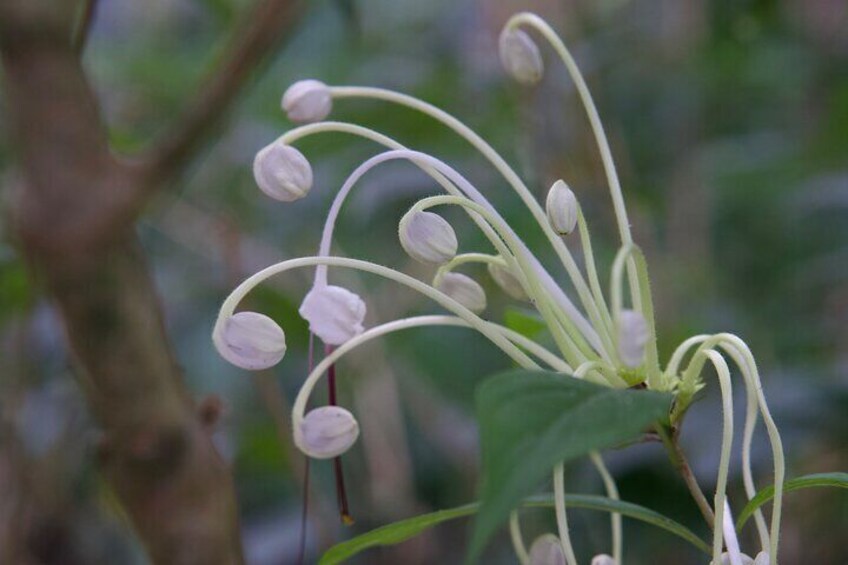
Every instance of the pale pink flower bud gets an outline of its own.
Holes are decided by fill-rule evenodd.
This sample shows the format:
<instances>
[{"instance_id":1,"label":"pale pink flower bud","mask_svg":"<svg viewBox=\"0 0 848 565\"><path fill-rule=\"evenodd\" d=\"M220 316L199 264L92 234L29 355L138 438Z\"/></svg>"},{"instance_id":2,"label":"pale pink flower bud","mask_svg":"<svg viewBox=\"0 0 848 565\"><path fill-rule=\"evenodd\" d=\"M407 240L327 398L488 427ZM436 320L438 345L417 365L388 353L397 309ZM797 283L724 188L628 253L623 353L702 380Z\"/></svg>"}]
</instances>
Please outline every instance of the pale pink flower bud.
<instances>
[{"instance_id":1,"label":"pale pink flower bud","mask_svg":"<svg viewBox=\"0 0 848 565\"><path fill-rule=\"evenodd\" d=\"M516 276L505 266L493 263L489 263L487 269L491 277L496 283L506 294L514 299L521 301L527 301L530 299Z\"/></svg>"},{"instance_id":2,"label":"pale pink flower bud","mask_svg":"<svg viewBox=\"0 0 848 565\"><path fill-rule=\"evenodd\" d=\"M563 180L557 180L549 190L546 201L546 210L548 219L551 226L559 235L567 235L573 232L577 224L578 216L578 205L577 200L573 192Z\"/></svg>"},{"instance_id":3,"label":"pale pink flower bud","mask_svg":"<svg viewBox=\"0 0 848 565\"><path fill-rule=\"evenodd\" d=\"M645 349L650 337L649 330L647 322L642 314L633 310L624 310L620 313L619 320L618 336L619 340L619 355L623 364L630 368L635 368L642 364L645 353Z\"/></svg>"},{"instance_id":4,"label":"pale pink flower bud","mask_svg":"<svg viewBox=\"0 0 848 565\"><path fill-rule=\"evenodd\" d=\"M342 287L330 285L321 285L314 287L306 296L299 310L300 315L309 322L310 331L327 344L332 345L340 345L364 331L363 323L366 312L366 305L358 295Z\"/></svg>"},{"instance_id":5,"label":"pale pink flower bud","mask_svg":"<svg viewBox=\"0 0 848 565\"><path fill-rule=\"evenodd\" d=\"M606 554L599 554L594 556L591 562L591 565L617 565L614 559L610 555Z\"/></svg>"},{"instance_id":6,"label":"pale pink flower bud","mask_svg":"<svg viewBox=\"0 0 848 565\"><path fill-rule=\"evenodd\" d=\"M758 553L753 561L753 565L770 565L770 554L764 551Z\"/></svg>"},{"instance_id":7,"label":"pale pink flower bud","mask_svg":"<svg viewBox=\"0 0 848 565\"><path fill-rule=\"evenodd\" d=\"M720 565L759 565L762 563L767 565L769 561L767 555L765 560L761 562L756 561L746 554L739 554L739 562L735 564L729 552L723 552L720 557ZM712 561L710 565L714 565Z\"/></svg>"},{"instance_id":8,"label":"pale pink flower bud","mask_svg":"<svg viewBox=\"0 0 848 565\"><path fill-rule=\"evenodd\" d=\"M330 112L332 108L332 96L327 85L319 81L310 79L296 82L287 89L280 104L290 120L300 123L309 123L323 120Z\"/></svg>"},{"instance_id":9,"label":"pale pink flower bud","mask_svg":"<svg viewBox=\"0 0 848 565\"><path fill-rule=\"evenodd\" d=\"M328 459L336 457L346 452L357 440L359 433L359 426L353 415L347 409L337 406L324 406L312 410L306 414L299 428L299 437L295 437L298 446L306 455L318 459Z\"/></svg>"},{"instance_id":10,"label":"pale pink flower bud","mask_svg":"<svg viewBox=\"0 0 848 565\"><path fill-rule=\"evenodd\" d=\"M558 537L552 534L545 534L535 539L529 550L529 565L565 565L566 561L562 545Z\"/></svg>"},{"instance_id":11,"label":"pale pink flower bud","mask_svg":"<svg viewBox=\"0 0 848 565\"><path fill-rule=\"evenodd\" d=\"M481 285L471 278L461 273L446 273L440 279L436 288L473 312L477 314L481 313L486 307L486 295L484 290Z\"/></svg>"},{"instance_id":12,"label":"pale pink flower bud","mask_svg":"<svg viewBox=\"0 0 848 565\"><path fill-rule=\"evenodd\" d=\"M543 74L544 66L538 47L529 35L522 30L505 28L500 35L499 42L499 53L502 64L506 71L516 80L525 84L535 84L540 80Z\"/></svg>"},{"instance_id":13,"label":"pale pink flower bud","mask_svg":"<svg viewBox=\"0 0 848 565\"><path fill-rule=\"evenodd\" d=\"M312 187L313 177L311 165L304 155L295 148L282 142L277 141L260 150L255 157L253 168L255 180L260 189L267 195L274 199L286 202L297 200L305 196Z\"/></svg>"},{"instance_id":14,"label":"pale pink flower bud","mask_svg":"<svg viewBox=\"0 0 848 565\"><path fill-rule=\"evenodd\" d=\"M456 235L450 224L443 218L437 214L425 211L409 211L401 220L399 227L399 237L402 247L412 258L424 263L444 264L456 255L458 244Z\"/></svg>"},{"instance_id":15,"label":"pale pink flower bud","mask_svg":"<svg viewBox=\"0 0 848 565\"><path fill-rule=\"evenodd\" d=\"M216 347L220 355L229 362L241 368L249 370L262 370L277 364L284 357L286 350L286 344L285 333L279 325L266 315L249 311L243 311L235 314L225 321L223 330L220 339L215 340Z\"/></svg>"}]
</instances>

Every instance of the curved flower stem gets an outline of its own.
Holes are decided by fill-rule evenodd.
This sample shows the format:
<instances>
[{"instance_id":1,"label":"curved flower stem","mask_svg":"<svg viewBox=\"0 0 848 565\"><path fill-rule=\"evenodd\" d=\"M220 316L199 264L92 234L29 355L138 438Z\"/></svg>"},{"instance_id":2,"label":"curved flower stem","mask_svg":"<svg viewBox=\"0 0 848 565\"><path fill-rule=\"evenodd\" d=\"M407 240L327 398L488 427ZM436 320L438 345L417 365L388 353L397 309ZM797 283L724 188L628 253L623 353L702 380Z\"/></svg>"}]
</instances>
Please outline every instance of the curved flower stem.
<instances>
[{"instance_id":1,"label":"curved flower stem","mask_svg":"<svg viewBox=\"0 0 848 565\"><path fill-rule=\"evenodd\" d=\"M567 565L577 565L577 561L570 538L565 505L564 474L564 468L562 462L554 468L553 475L554 491L556 518L560 540L565 556Z\"/></svg>"},{"instance_id":2,"label":"curved flower stem","mask_svg":"<svg viewBox=\"0 0 848 565\"><path fill-rule=\"evenodd\" d=\"M614 479L604 463L600 453L595 451L590 454L590 458L602 479L608 498L615 500L620 500L619 492ZM618 513L611 513L611 525L613 552L613 559L616 565L622 565L623 561L623 537L622 516Z\"/></svg>"},{"instance_id":3,"label":"curved flower stem","mask_svg":"<svg viewBox=\"0 0 848 565\"><path fill-rule=\"evenodd\" d=\"M745 342L737 336L729 333L722 333L711 336L707 335L695 336L683 342L674 353L666 370L667 374L673 375L677 373L680 362L687 351L693 346L700 343L700 348L710 348L719 346L727 352L741 370L746 384L746 393L751 397L755 397L768 434L773 457L775 494L769 535L764 535L765 528L764 519L759 508L754 514L764 551L767 547L772 565L776 565L782 505L783 485L785 474L785 461L781 437L768 408L762 389L762 385L756 363L752 353ZM750 500L757 492L752 478L750 464L750 451L755 422L750 422L746 419L745 431L743 437L743 478L747 495Z\"/></svg>"},{"instance_id":4,"label":"curved flower stem","mask_svg":"<svg viewBox=\"0 0 848 565\"><path fill-rule=\"evenodd\" d=\"M530 560L528 552L524 543L520 527L519 514L519 510L516 509L511 512L509 520L509 524L510 538L517 557L521 565L529 565Z\"/></svg>"},{"instance_id":5,"label":"curved flower stem","mask_svg":"<svg viewBox=\"0 0 848 565\"><path fill-rule=\"evenodd\" d=\"M411 96L381 88L350 86L329 87L333 98L358 97L377 99L405 106L430 116L448 127L472 144L498 171L512 187L527 207L550 242L567 272L577 292L583 306L596 328L601 328L602 318L576 262L560 237L550 226L544 211L523 181L498 153L479 135L455 117L432 105ZM562 291L556 295L559 302L570 301ZM545 287L556 283L545 280ZM566 304L561 305L567 309Z\"/></svg>"},{"instance_id":6,"label":"curved flower stem","mask_svg":"<svg viewBox=\"0 0 848 565\"><path fill-rule=\"evenodd\" d=\"M409 211L423 211L431 207L442 205L456 205L465 208L471 213L476 213L490 223L499 236L503 238L508 247L514 252L520 268L527 274L529 285L530 296L535 298L536 305L548 324L553 336L565 358L576 365L585 361L587 357L594 357L594 353L582 339L577 329L572 325L565 325L568 335L564 334L552 311L546 295L534 277L526 256L519 247L518 240L502 219L491 214L485 208L466 198L451 196L435 196L421 199Z\"/></svg>"},{"instance_id":7,"label":"curved flower stem","mask_svg":"<svg viewBox=\"0 0 848 565\"><path fill-rule=\"evenodd\" d=\"M444 275L453 271L459 266L470 263L478 263L490 265L496 265L501 267L508 268L507 264L500 256L481 253L466 253L456 255L454 258L439 267L433 279L433 286L437 286L439 281L444 277Z\"/></svg>"},{"instance_id":8,"label":"curved flower stem","mask_svg":"<svg viewBox=\"0 0 848 565\"><path fill-rule=\"evenodd\" d=\"M516 236L522 249L529 255L534 270L546 290L553 295L556 302L572 321L591 345L604 357L610 359L608 354L595 330L586 320L529 250ZM291 143L305 136L320 132L337 131L361 136L382 144L397 151L404 151L405 147L390 138L372 130L360 126L338 122L323 122L299 127L281 136L278 141L285 143ZM450 194L458 195L461 191L438 169L445 168L451 169L447 165L431 156L422 153L409 151L414 154L427 158L425 163L421 159L412 161L430 175ZM460 189L470 198L487 209L496 216L501 217L480 192L464 179ZM322 239L322 249L328 250L321 255L328 254L335 218L328 217ZM340 191L333 203L333 208L339 208L349 189ZM475 221L491 241L489 226L475 220ZM326 282L325 268L322 273L316 271L316 283ZM524 274L519 269L517 273L521 283L525 285ZM438 163L442 166L437 166L427 163Z\"/></svg>"},{"instance_id":9,"label":"curved flower stem","mask_svg":"<svg viewBox=\"0 0 848 565\"><path fill-rule=\"evenodd\" d=\"M674 428L670 432L660 425L656 427L657 432L667 451L670 460L675 469L679 472L687 487L703 516L708 526L712 529L715 523L715 517L712 509L697 481L685 455L678 441L678 428Z\"/></svg>"},{"instance_id":10,"label":"curved flower stem","mask_svg":"<svg viewBox=\"0 0 848 565\"><path fill-rule=\"evenodd\" d=\"M576 62L562 40L549 24L535 14L525 12L513 16L506 24L506 28L516 28L523 25L536 29L551 45L560 57L576 87L588 118L601 156L610 191L622 245L626 246L633 243L628 217L619 180L607 138L594 101ZM634 304L637 304L638 284L634 263L628 262L628 272Z\"/></svg>"},{"instance_id":11,"label":"curved flower stem","mask_svg":"<svg viewBox=\"0 0 848 565\"><path fill-rule=\"evenodd\" d=\"M610 315L610 311L606 303L599 279L595 263L590 234L586 220L581 207L578 203L578 221L581 243L583 250L584 262L591 290L595 301L600 311L603 322L606 328L605 334L609 337L609 342L607 345L610 351L615 351L615 346L613 342L615 329Z\"/></svg>"}]
</instances>

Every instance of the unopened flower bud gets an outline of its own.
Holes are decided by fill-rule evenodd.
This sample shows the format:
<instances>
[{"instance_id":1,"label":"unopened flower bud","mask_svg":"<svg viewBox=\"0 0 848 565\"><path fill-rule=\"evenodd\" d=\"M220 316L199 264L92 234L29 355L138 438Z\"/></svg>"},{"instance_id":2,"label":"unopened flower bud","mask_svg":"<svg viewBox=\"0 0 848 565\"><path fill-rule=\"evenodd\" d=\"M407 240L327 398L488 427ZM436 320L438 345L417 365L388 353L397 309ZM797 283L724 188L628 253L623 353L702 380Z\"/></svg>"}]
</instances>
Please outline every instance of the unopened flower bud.
<instances>
[{"instance_id":1,"label":"unopened flower bud","mask_svg":"<svg viewBox=\"0 0 848 565\"><path fill-rule=\"evenodd\" d=\"M425 211L409 211L401 220L399 226L399 237L402 247L412 258L425 263L444 264L456 255L458 244L456 235L450 224L443 218L437 214Z\"/></svg>"},{"instance_id":2,"label":"unopened flower bud","mask_svg":"<svg viewBox=\"0 0 848 565\"><path fill-rule=\"evenodd\" d=\"M558 537L552 534L545 534L535 539L529 550L529 561L530 565L565 565L566 561L562 545Z\"/></svg>"},{"instance_id":3,"label":"unopened flower bud","mask_svg":"<svg viewBox=\"0 0 848 565\"><path fill-rule=\"evenodd\" d=\"M753 561L753 565L770 565L770 554L764 551L758 553Z\"/></svg>"},{"instance_id":4,"label":"unopened flower bud","mask_svg":"<svg viewBox=\"0 0 848 565\"><path fill-rule=\"evenodd\" d=\"M255 157L253 166L254 176L258 186L264 193L274 199L286 202L297 200L305 196L312 187L313 177L311 165L304 155L298 149L281 142L277 141L260 150Z\"/></svg>"},{"instance_id":5,"label":"unopened flower bud","mask_svg":"<svg viewBox=\"0 0 848 565\"><path fill-rule=\"evenodd\" d=\"M578 218L578 205L577 200L573 192L563 180L557 180L549 190L546 201L546 210L548 219L551 226L559 235L567 235L574 231Z\"/></svg>"},{"instance_id":6,"label":"unopened flower bud","mask_svg":"<svg viewBox=\"0 0 848 565\"><path fill-rule=\"evenodd\" d=\"M525 84L535 84L540 80L543 74L544 66L538 47L529 35L520 29L511 29L505 28L500 35L499 42L499 53L502 64L506 71L516 80Z\"/></svg>"},{"instance_id":7,"label":"unopened flower bud","mask_svg":"<svg viewBox=\"0 0 848 565\"><path fill-rule=\"evenodd\" d=\"M300 123L309 123L323 120L330 112L332 108L332 96L327 85L319 81L310 79L296 82L287 89L283 96L281 105L290 120Z\"/></svg>"},{"instance_id":8,"label":"unopened flower bud","mask_svg":"<svg viewBox=\"0 0 848 565\"><path fill-rule=\"evenodd\" d=\"M505 266L493 263L490 263L487 268L490 275L499 287L508 295L514 299L521 301L527 301L530 299L516 276Z\"/></svg>"},{"instance_id":9,"label":"unopened flower bud","mask_svg":"<svg viewBox=\"0 0 848 565\"><path fill-rule=\"evenodd\" d=\"M214 341L220 355L229 362L241 368L249 370L262 370L277 364L284 357L286 350L285 333L279 325L266 315L249 311L243 311L235 314L225 321L220 340Z\"/></svg>"},{"instance_id":10,"label":"unopened flower bud","mask_svg":"<svg viewBox=\"0 0 848 565\"><path fill-rule=\"evenodd\" d=\"M359 433L359 426L353 415L347 409L337 406L324 406L312 410L306 414L300 425L299 434L296 438L297 445L306 455L318 459L328 459L336 457L346 452L357 440Z\"/></svg>"},{"instance_id":11,"label":"unopened flower bud","mask_svg":"<svg viewBox=\"0 0 848 565\"><path fill-rule=\"evenodd\" d=\"M591 562L591 565L617 565L614 559L610 555L606 554L599 554L594 556Z\"/></svg>"},{"instance_id":12,"label":"unopened flower bud","mask_svg":"<svg viewBox=\"0 0 848 565\"><path fill-rule=\"evenodd\" d=\"M316 286L308 293L299 309L300 315L309 322L310 331L327 344L332 345L340 345L359 334L363 332L363 322L366 312L366 306L362 299L356 294L342 287L330 285Z\"/></svg>"},{"instance_id":13,"label":"unopened flower bud","mask_svg":"<svg viewBox=\"0 0 848 565\"><path fill-rule=\"evenodd\" d=\"M486 297L484 289L475 280L461 273L446 273L439 280L436 288L473 312L479 314L486 308Z\"/></svg>"},{"instance_id":14,"label":"unopened flower bud","mask_svg":"<svg viewBox=\"0 0 848 565\"><path fill-rule=\"evenodd\" d=\"M619 355L624 365L630 368L635 368L642 364L644 358L646 345L650 337L649 330L647 322L642 314L633 310L624 310L620 313L619 320L618 336L619 340Z\"/></svg>"}]
</instances>

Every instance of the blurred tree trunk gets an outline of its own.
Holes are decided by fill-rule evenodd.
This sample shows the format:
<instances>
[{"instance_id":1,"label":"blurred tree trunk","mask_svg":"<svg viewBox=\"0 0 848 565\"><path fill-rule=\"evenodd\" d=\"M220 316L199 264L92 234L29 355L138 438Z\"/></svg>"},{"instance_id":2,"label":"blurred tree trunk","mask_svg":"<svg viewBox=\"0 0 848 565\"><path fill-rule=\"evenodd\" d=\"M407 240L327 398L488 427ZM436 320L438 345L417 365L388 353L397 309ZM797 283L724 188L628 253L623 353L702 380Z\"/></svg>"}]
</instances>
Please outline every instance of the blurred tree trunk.
<instances>
[{"instance_id":1,"label":"blurred tree trunk","mask_svg":"<svg viewBox=\"0 0 848 565\"><path fill-rule=\"evenodd\" d=\"M295 14L294 1L260 0L237 27L220 61L171 130L145 156L120 161L109 149L107 134L80 60L85 33L94 13L94 4L40 0L0 0L0 48L13 146L17 148L22 180L12 197L11 225L32 277L46 291L60 314L81 385L103 433L98 450L100 466L155 564L237 564L243 561L231 471L214 449L207 424L184 385L181 371L165 334L159 302L135 234L135 222L148 197L175 177L220 123L221 117L259 62L276 46Z\"/></svg>"}]
</instances>

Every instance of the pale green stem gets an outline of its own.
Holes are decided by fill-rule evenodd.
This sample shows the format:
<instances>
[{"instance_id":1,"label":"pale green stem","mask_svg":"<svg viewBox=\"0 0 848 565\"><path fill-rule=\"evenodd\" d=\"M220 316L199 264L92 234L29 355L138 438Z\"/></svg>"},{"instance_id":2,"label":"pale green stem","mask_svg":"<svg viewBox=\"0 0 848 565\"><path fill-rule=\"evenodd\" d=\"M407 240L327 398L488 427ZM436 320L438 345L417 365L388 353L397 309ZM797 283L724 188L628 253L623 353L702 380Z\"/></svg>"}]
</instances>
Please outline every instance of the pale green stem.
<instances>
[{"instance_id":1,"label":"pale green stem","mask_svg":"<svg viewBox=\"0 0 848 565\"><path fill-rule=\"evenodd\" d=\"M622 245L626 246L633 243L628 217L619 180L607 138L594 101L576 62L564 43L550 25L537 15L527 12L514 15L507 23L505 27L511 29L524 25L534 28L548 41L560 57L576 87L588 118L601 156L609 187ZM634 304L638 303L637 295L639 286L634 264L631 260L628 264L628 272Z\"/></svg>"},{"instance_id":2,"label":"pale green stem","mask_svg":"<svg viewBox=\"0 0 848 565\"><path fill-rule=\"evenodd\" d=\"M733 417L732 388L729 368L723 357L716 350L709 349L703 352L709 359L715 368L718 376L722 398L722 408L723 420L721 449L714 503L715 520L713 530L713 563L720 563L723 544L723 529L726 494L726 490L733 436Z\"/></svg>"},{"instance_id":3,"label":"pale green stem","mask_svg":"<svg viewBox=\"0 0 848 565\"><path fill-rule=\"evenodd\" d=\"M567 565L577 565L577 561L570 538L566 512L564 482L564 471L563 464L561 463L554 468L553 477L556 518L560 540L565 556Z\"/></svg>"},{"instance_id":4,"label":"pale green stem","mask_svg":"<svg viewBox=\"0 0 848 565\"><path fill-rule=\"evenodd\" d=\"M411 96L381 88L350 86L329 87L333 98L357 97L377 99L405 106L430 116L451 129L470 143L502 174L528 208L550 242L571 279L583 306L598 331L603 331L602 319L597 305L593 302L591 294L575 261L570 252L560 237L550 226L545 213L528 188L516 173L497 152L479 135L455 117L432 105ZM544 281L546 287L553 285L558 291L556 296L562 307L572 315L573 304L552 279ZM547 288L552 293L555 289Z\"/></svg>"},{"instance_id":5,"label":"pale green stem","mask_svg":"<svg viewBox=\"0 0 848 565\"><path fill-rule=\"evenodd\" d=\"M452 272L458 267L470 263L479 263L496 265L505 268L509 268L506 263L500 256L481 253L465 253L457 255L449 261L439 267L433 279L433 286L437 286L445 274Z\"/></svg>"},{"instance_id":6,"label":"pale green stem","mask_svg":"<svg viewBox=\"0 0 848 565\"><path fill-rule=\"evenodd\" d=\"M619 492L614 479L604 463L600 453L596 452L591 452L590 457L604 483L606 492L608 497L614 500L620 500ZM613 559L616 565L622 565L623 561L623 537L622 516L618 513L611 513L611 525L613 552Z\"/></svg>"},{"instance_id":7,"label":"pale green stem","mask_svg":"<svg viewBox=\"0 0 848 565\"><path fill-rule=\"evenodd\" d=\"M517 509L511 512L509 520L509 526L510 536L515 553L521 565L529 565L530 559L528 552L524 543L520 527L519 512Z\"/></svg>"},{"instance_id":8,"label":"pale green stem","mask_svg":"<svg viewBox=\"0 0 848 565\"><path fill-rule=\"evenodd\" d=\"M609 339L607 346L610 351L615 351L615 344L613 343L615 330L605 298L602 289L596 267L591 240L590 234L586 220L581 207L578 203L578 223L585 264L590 287L595 301L598 306L606 328L605 334Z\"/></svg>"},{"instance_id":9,"label":"pale green stem","mask_svg":"<svg viewBox=\"0 0 848 565\"><path fill-rule=\"evenodd\" d=\"M455 205L460 206L471 212L475 212L491 224L495 230L514 254L521 268L528 277L530 296L536 299L536 306L546 321L552 334L564 357L575 366L587 360L586 355L594 356L594 352L580 339L581 335L574 326L567 328L569 335L564 334L552 313L546 296L528 263L526 255L520 247L517 239L501 218L495 216L480 205L466 198L453 196L435 196L425 198L414 204L409 213L420 211L439 205Z\"/></svg>"}]
</instances>

